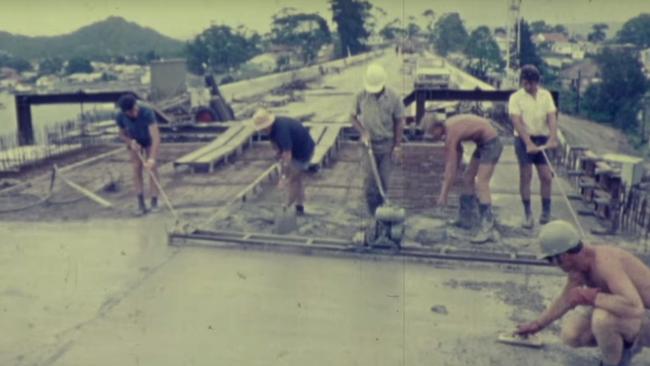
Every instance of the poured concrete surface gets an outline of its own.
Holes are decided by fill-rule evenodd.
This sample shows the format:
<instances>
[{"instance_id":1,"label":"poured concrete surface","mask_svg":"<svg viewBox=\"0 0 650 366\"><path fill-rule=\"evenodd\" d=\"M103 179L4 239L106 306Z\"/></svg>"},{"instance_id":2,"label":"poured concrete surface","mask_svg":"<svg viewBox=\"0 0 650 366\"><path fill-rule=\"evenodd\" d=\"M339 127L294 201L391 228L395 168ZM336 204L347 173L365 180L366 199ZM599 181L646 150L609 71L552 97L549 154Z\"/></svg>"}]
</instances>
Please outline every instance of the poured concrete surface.
<instances>
[{"instance_id":1,"label":"poured concrete surface","mask_svg":"<svg viewBox=\"0 0 650 366\"><path fill-rule=\"evenodd\" d=\"M495 365L514 364L541 365L592 365L594 351L574 351L557 344L556 329L543 333L551 345L545 350L530 350L493 343L497 332L512 328L516 322L532 319L559 289L564 279L554 270L512 269L445 264L436 266L350 259L319 258L197 248L174 249L166 245L163 225L153 220L109 221L65 224L2 224L0 295L2 339L0 346L0 365L319 365Z\"/></svg>"}]
</instances>

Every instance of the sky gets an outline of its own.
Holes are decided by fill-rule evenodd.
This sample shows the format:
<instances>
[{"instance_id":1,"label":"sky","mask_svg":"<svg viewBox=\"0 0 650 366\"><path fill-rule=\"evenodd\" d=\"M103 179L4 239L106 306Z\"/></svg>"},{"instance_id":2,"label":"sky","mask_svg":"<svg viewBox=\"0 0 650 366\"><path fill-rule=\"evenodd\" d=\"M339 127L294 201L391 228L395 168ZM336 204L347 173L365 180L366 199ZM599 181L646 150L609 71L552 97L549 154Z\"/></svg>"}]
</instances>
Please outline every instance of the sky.
<instances>
[{"instance_id":1,"label":"sky","mask_svg":"<svg viewBox=\"0 0 650 366\"><path fill-rule=\"evenodd\" d=\"M179 1L157 0L0 0L0 30L29 36L56 35L68 33L88 24L105 19L109 16L118 16L156 30L171 37L184 40L190 39L212 24L242 25L264 34L270 29L271 17L284 7L293 7L302 12L316 12L331 23L331 14L328 0L183 0ZM623 22L642 13L650 13L650 0L522 0L521 11L526 21L543 20L550 24L605 22ZM509 0L369 0L374 5L382 8L389 14L383 19L379 19L378 23L382 24L394 18L402 18L402 9L406 16L413 15L417 17L426 9L432 9L438 14L457 11L470 29L479 25L502 26L506 23Z\"/></svg>"}]
</instances>

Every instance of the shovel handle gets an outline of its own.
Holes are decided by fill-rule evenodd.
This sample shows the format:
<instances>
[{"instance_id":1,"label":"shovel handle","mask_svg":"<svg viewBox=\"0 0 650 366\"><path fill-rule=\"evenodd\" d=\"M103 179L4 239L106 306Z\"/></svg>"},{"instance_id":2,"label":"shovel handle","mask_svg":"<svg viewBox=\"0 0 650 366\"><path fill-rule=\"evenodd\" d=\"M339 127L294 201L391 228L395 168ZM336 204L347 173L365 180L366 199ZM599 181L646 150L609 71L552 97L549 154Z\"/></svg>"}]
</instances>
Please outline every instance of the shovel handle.
<instances>
[{"instance_id":1,"label":"shovel handle","mask_svg":"<svg viewBox=\"0 0 650 366\"><path fill-rule=\"evenodd\" d=\"M371 146L369 142L368 144L364 144L366 145L369 159L369 163L371 167L376 184L383 199L386 200L386 196L384 188L380 178L374 154Z\"/></svg>"}]
</instances>

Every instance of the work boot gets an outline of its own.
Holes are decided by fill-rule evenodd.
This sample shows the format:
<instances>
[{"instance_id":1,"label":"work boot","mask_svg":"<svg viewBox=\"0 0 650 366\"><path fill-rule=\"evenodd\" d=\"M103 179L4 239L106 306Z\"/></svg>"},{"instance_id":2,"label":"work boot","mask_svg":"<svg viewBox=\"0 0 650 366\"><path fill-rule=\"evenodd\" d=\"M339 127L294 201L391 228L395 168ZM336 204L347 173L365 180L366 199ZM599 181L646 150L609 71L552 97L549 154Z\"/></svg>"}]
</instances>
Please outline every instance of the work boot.
<instances>
[{"instance_id":1,"label":"work boot","mask_svg":"<svg viewBox=\"0 0 650 366\"><path fill-rule=\"evenodd\" d=\"M448 224L464 229L471 229L472 225L472 221L471 212L474 205L474 195L461 195L459 198L459 210L457 216L454 220L449 220Z\"/></svg>"},{"instance_id":2,"label":"work boot","mask_svg":"<svg viewBox=\"0 0 650 366\"><path fill-rule=\"evenodd\" d=\"M150 202L150 212L159 212L158 199L156 196L152 196Z\"/></svg>"},{"instance_id":3,"label":"work boot","mask_svg":"<svg viewBox=\"0 0 650 366\"><path fill-rule=\"evenodd\" d=\"M134 212L135 216L142 216L146 214L147 213L147 209L145 203L144 198L142 194L139 194L137 197L138 201L138 205L136 211Z\"/></svg>"},{"instance_id":4,"label":"work boot","mask_svg":"<svg viewBox=\"0 0 650 366\"><path fill-rule=\"evenodd\" d=\"M539 224L542 225L544 225L551 221L550 220L551 217L550 212L543 212L540 216L539 220Z\"/></svg>"},{"instance_id":5,"label":"work boot","mask_svg":"<svg viewBox=\"0 0 650 366\"><path fill-rule=\"evenodd\" d=\"M304 206L301 204L297 204L296 206L295 204L296 215L299 216L304 216L305 214Z\"/></svg>"},{"instance_id":6,"label":"work boot","mask_svg":"<svg viewBox=\"0 0 650 366\"><path fill-rule=\"evenodd\" d=\"M637 339L635 342L629 343L624 341L624 347L622 352L622 356L618 366L630 366L633 357L642 350L642 347Z\"/></svg>"},{"instance_id":7,"label":"work boot","mask_svg":"<svg viewBox=\"0 0 650 366\"><path fill-rule=\"evenodd\" d=\"M479 230L475 236L470 240L471 243L476 244L480 244L484 243L488 241L494 240L494 227L495 225L494 218L491 213L486 213L481 219Z\"/></svg>"},{"instance_id":8,"label":"work boot","mask_svg":"<svg viewBox=\"0 0 650 366\"><path fill-rule=\"evenodd\" d=\"M532 229L534 226L534 221L532 215L533 214L525 214L524 222L522 223L522 227L526 229Z\"/></svg>"}]
</instances>

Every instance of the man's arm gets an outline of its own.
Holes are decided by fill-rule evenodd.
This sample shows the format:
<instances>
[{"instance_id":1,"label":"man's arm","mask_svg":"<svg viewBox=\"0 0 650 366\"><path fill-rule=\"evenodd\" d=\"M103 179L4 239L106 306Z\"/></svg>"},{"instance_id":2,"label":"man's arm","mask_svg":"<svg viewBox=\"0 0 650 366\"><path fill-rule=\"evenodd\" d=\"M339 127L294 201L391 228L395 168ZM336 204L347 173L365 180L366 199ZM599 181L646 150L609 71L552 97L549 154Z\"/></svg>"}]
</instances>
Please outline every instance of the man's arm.
<instances>
[{"instance_id":1,"label":"man's arm","mask_svg":"<svg viewBox=\"0 0 650 366\"><path fill-rule=\"evenodd\" d=\"M148 127L151 139L152 139L152 143L151 150L149 158L154 160L154 162L156 161L158 156L160 144L160 136L159 129L157 123L153 123L148 126Z\"/></svg>"},{"instance_id":2,"label":"man's arm","mask_svg":"<svg viewBox=\"0 0 650 366\"><path fill-rule=\"evenodd\" d=\"M526 145L527 151L533 151L537 149L535 145L530 138L529 134L527 132L521 115L517 115L511 114L510 117L514 128L517 133Z\"/></svg>"},{"instance_id":3,"label":"man's arm","mask_svg":"<svg viewBox=\"0 0 650 366\"><path fill-rule=\"evenodd\" d=\"M607 284L610 293L599 292L594 301L594 306L610 312L617 316L626 318L633 317L640 317L645 313L643 302L638 291L619 262L607 267L601 266L601 275ZM611 265L611 262L606 263Z\"/></svg>"},{"instance_id":4,"label":"man's arm","mask_svg":"<svg viewBox=\"0 0 650 366\"><path fill-rule=\"evenodd\" d=\"M454 135L448 135L445 144L445 169L443 177L443 183L439 198L439 203L446 202L449 191L455 179L457 170L458 158L458 146L460 142Z\"/></svg>"},{"instance_id":5,"label":"man's arm","mask_svg":"<svg viewBox=\"0 0 650 366\"><path fill-rule=\"evenodd\" d=\"M405 118L401 117L399 118L395 118L394 121L394 148L401 147L400 145L401 145L403 137L403 131L405 122Z\"/></svg>"},{"instance_id":6,"label":"man's arm","mask_svg":"<svg viewBox=\"0 0 650 366\"><path fill-rule=\"evenodd\" d=\"M574 307L568 300L568 296L571 290L584 285L584 278L579 275L570 274L564 288L559 296L552 302L550 306L543 311L537 319L529 323L520 325L518 329L517 333L524 335L538 332L552 323L556 320L561 318L565 314Z\"/></svg>"},{"instance_id":7,"label":"man's arm","mask_svg":"<svg viewBox=\"0 0 650 366\"><path fill-rule=\"evenodd\" d=\"M370 139L369 132L361 122L356 115L351 115L351 121L353 126L359 133L363 143L368 142Z\"/></svg>"},{"instance_id":8,"label":"man's arm","mask_svg":"<svg viewBox=\"0 0 650 366\"><path fill-rule=\"evenodd\" d=\"M360 93L355 98L355 100L350 114L353 127L358 131L361 137L361 142L366 143L370 141L369 131L365 127L358 117L360 113L360 109L359 105L360 101Z\"/></svg>"},{"instance_id":9,"label":"man's arm","mask_svg":"<svg viewBox=\"0 0 650 366\"><path fill-rule=\"evenodd\" d=\"M545 144L550 148L557 147L558 142L557 139L557 112L549 112L546 116L546 122L548 125L549 135L548 142Z\"/></svg>"},{"instance_id":10,"label":"man's arm","mask_svg":"<svg viewBox=\"0 0 650 366\"><path fill-rule=\"evenodd\" d=\"M567 299L569 293L571 289L582 286L585 282L577 277L571 277L570 275L562 292L540 316L538 320L543 327L548 326L556 320L561 318L565 314L574 307Z\"/></svg>"},{"instance_id":11,"label":"man's arm","mask_svg":"<svg viewBox=\"0 0 650 366\"><path fill-rule=\"evenodd\" d=\"M131 146L132 139L128 136L125 129L121 127L119 127L119 132L118 134L120 139L130 148Z\"/></svg>"}]
</instances>

